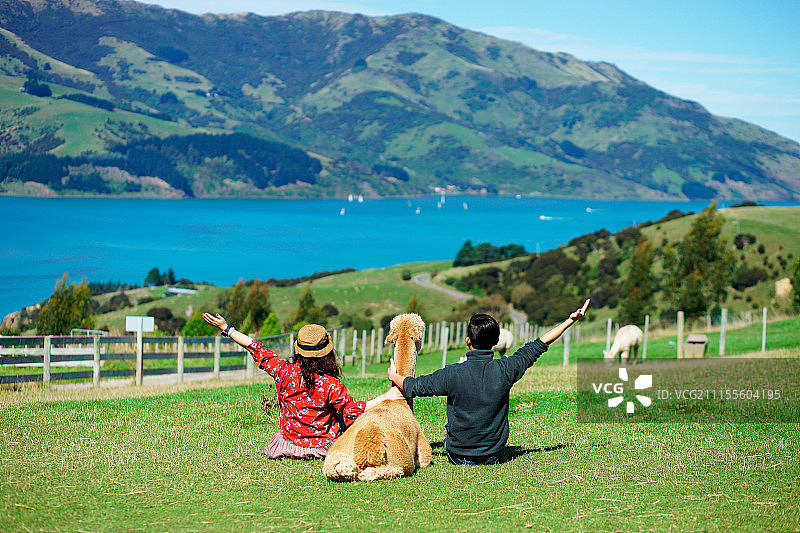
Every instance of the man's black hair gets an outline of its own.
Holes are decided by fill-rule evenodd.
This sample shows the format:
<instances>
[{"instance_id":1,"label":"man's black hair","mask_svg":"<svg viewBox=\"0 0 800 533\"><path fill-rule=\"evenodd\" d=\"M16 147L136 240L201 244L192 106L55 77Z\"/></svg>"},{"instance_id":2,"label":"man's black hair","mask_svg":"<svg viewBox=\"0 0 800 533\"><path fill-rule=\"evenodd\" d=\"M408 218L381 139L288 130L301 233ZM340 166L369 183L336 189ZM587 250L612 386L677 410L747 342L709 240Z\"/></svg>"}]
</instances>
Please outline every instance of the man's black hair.
<instances>
[{"instance_id":1,"label":"man's black hair","mask_svg":"<svg viewBox=\"0 0 800 533\"><path fill-rule=\"evenodd\" d=\"M473 349L489 350L499 342L500 328L498 323L491 315L479 313L481 314L474 314L470 319L467 332Z\"/></svg>"}]
</instances>

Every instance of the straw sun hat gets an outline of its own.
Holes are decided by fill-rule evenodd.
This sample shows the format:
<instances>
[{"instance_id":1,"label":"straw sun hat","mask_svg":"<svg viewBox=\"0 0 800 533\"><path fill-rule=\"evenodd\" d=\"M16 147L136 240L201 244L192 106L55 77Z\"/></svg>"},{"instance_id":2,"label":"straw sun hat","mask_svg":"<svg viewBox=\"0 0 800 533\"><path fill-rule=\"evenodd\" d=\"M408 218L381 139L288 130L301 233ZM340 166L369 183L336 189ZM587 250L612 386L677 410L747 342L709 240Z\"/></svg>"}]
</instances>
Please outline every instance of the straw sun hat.
<instances>
[{"instance_id":1,"label":"straw sun hat","mask_svg":"<svg viewBox=\"0 0 800 533\"><path fill-rule=\"evenodd\" d=\"M333 345L327 332L323 326L315 324L304 325L298 332L296 340L294 344L294 349L296 353L305 357L316 358L323 357L330 353L333 349Z\"/></svg>"}]
</instances>

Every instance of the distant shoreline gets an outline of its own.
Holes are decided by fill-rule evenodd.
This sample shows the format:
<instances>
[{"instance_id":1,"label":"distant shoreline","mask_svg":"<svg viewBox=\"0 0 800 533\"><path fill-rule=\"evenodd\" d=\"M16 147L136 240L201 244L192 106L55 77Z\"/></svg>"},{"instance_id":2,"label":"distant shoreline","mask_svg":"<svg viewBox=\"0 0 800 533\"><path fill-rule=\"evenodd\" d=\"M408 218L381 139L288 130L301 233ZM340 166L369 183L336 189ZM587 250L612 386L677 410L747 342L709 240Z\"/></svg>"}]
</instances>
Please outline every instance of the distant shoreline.
<instances>
[{"instance_id":1,"label":"distant shoreline","mask_svg":"<svg viewBox=\"0 0 800 533\"><path fill-rule=\"evenodd\" d=\"M608 197L592 197L557 195L538 193L521 194L485 193L462 191L454 192L411 195L362 196L364 200L403 199L410 199L431 198L443 195L447 197L496 197L529 199L534 198L568 200L605 201L668 202L691 202L704 201L722 203L738 203L747 200L739 199L704 199L700 198L690 199L678 197L650 198L642 198L626 197L622 198ZM117 199L132 200L153 200L176 201L205 200L273 200L303 201L314 200L340 200L349 201L347 196L214 196L172 197L140 195L107 195L97 194L37 195L18 194L13 192L0 192L0 197L48 199L100 199L113 200ZM747 199L756 202L800 203L800 197L795 199Z\"/></svg>"}]
</instances>

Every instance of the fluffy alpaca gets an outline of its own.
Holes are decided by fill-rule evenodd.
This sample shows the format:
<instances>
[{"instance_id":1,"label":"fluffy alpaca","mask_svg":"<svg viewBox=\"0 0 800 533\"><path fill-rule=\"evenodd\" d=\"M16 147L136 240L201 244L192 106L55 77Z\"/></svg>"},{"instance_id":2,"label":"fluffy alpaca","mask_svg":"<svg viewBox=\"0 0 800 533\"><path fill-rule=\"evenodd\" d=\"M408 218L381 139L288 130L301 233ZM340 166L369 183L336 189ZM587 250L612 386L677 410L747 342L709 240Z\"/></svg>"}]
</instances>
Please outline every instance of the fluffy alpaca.
<instances>
[{"instance_id":1,"label":"fluffy alpaca","mask_svg":"<svg viewBox=\"0 0 800 533\"><path fill-rule=\"evenodd\" d=\"M498 343L494 346L492 348L493 351L497 351L503 357L509 349L513 346L514 341L514 337L512 332L504 328L503 327L500 331Z\"/></svg>"},{"instance_id":2,"label":"fluffy alpaca","mask_svg":"<svg viewBox=\"0 0 800 533\"><path fill-rule=\"evenodd\" d=\"M626 325L617 331L613 344L608 351L603 350L604 360L609 363L618 357L621 363L624 361L631 364L638 362L638 354L639 348L643 340L643 333L641 329L635 325Z\"/></svg>"},{"instance_id":3,"label":"fluffy alpaca","mask_svg":"<svg viewBox=\"0 0 800 533\"><path fill-rule=\"evenodd\" d=\"M417 467L429 467L431 460L431 448L412 412L410 404L402 400L386 400L363 414L334 442L323 464L323 474L331 480L344 481L355 480L368 481L398 477L413 474ZM416 360L424 334L425 324L417 314L402 314L393 318L390 324L390 332L386 339L386 344L395 343L394 358L398 373L405 376L414 376Z\"/></svg>"}]
</instances>

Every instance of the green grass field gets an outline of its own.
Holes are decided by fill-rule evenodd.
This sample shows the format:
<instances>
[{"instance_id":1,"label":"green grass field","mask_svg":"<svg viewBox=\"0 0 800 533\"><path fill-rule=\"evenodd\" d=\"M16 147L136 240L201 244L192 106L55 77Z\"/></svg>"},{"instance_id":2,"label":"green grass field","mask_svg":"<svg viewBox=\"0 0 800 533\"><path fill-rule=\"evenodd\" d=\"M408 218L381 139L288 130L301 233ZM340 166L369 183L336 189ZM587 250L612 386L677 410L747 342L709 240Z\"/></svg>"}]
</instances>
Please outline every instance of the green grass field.
<instances>
[{"instance_id":1,"label":"green grass field","mask_svg":"<svg viewBox=\"0 0 800 533\"><path fill-rule=\"evenodd\" d=\"M2 437L0 525L1 531L125 531L148 530L191 531L421 531L702 530L706 531L793 530L800 528L800 426L796 424L585 424L576 423L575 367L536 363L511 393L509 460L500 466L468 467L450 465L442 454L446 401L442 398L416 399L414 411L434 449L434 465L408 478L370 483L331 483L321 475L321 462L269 461L258 454L278 427L277 412L264 413L260 407L261 389L273 390L269 379L247 384L212 382L164 388L132 388L58 391L32 387L0 390ZM369 399L387 388L384 377L355 378L349 368L344 380L355 399ZM418 372L436 369L436 354L421 357ZM540 363L559 362L555 350L544 355Z\"/></svg>"}]
</instances>

